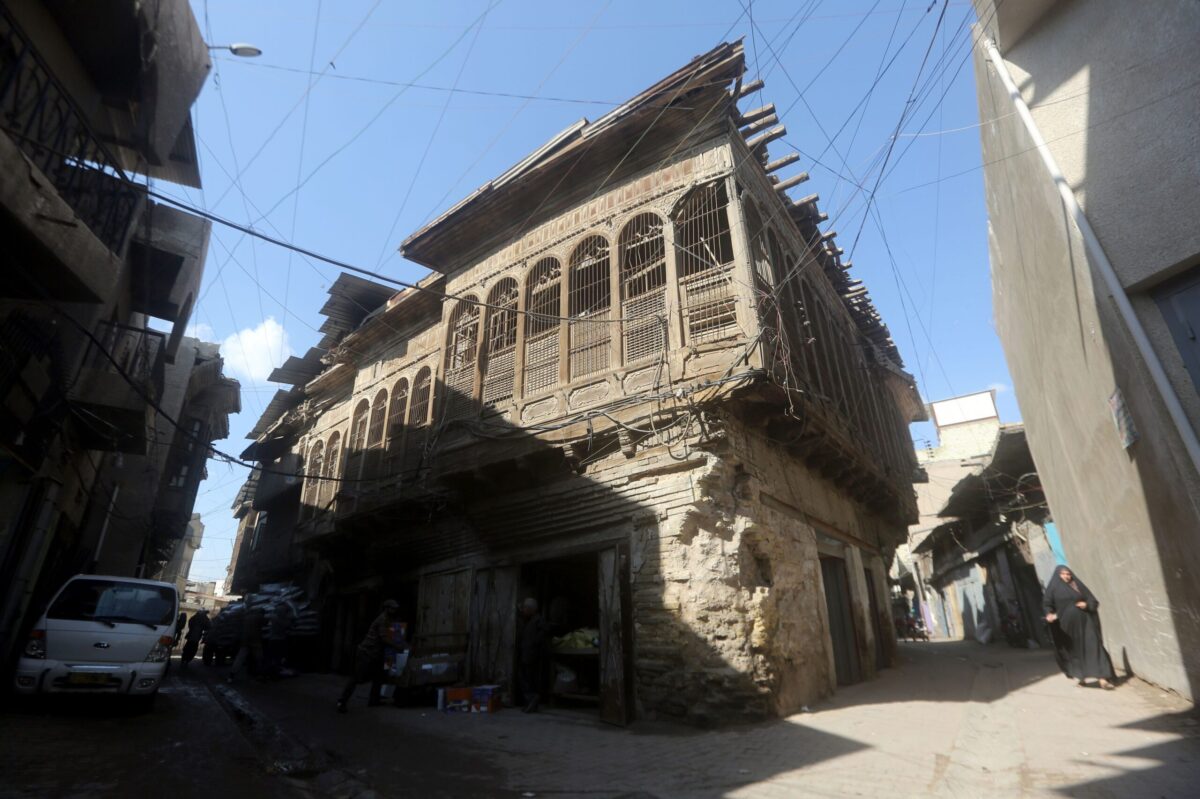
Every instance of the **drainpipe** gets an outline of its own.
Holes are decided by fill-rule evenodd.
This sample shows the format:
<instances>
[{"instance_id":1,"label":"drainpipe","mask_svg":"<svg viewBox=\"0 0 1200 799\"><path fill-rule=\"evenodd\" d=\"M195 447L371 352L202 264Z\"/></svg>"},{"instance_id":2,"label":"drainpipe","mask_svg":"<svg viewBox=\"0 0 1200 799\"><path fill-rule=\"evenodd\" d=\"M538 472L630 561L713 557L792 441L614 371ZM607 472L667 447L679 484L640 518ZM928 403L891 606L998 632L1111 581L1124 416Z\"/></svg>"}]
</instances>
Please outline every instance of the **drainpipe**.
<instances>
[{"instance_id":1,"label":"drainpipe","mask_svg":"<svg viewBox=\"0 0 1200 799\"><path fill-rule=\"evenodd\" d=\"M1065 206L1081 233L1087 250L1103 279L1149 371L1155 386L1178 432L1195 471L1200 475L1200 442L1178 398L1113 266L1040 132L1007 67L994 41L989 39L984 43L987 53L1014 106L1015 111L1022 121L1063 201Z\"/></svg>"}]
</instances>

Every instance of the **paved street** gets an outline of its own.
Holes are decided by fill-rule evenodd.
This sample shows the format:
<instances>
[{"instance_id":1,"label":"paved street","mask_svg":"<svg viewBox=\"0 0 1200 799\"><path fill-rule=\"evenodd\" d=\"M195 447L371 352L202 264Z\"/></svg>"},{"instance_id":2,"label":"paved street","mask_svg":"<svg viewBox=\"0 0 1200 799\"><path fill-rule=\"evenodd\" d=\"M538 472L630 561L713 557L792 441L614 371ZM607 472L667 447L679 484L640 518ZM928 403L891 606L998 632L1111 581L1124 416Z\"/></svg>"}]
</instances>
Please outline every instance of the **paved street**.
<instances>
[{"instance_id":1,"label":"paved street","mask_svg":"<svg viewBox=\"0 0 1200 799\"><path fill-rule=\"evenodd\" d=\"M173 799L289 795L288 787L269 773L234 722L204 686L169 677L152 712L135 715L120 703L94 697L66 700L11 703L11 696L0 719L0 797L90 799L94 797L136 797L170 795Z\"/></svg>"},{"instance_id":2,"label":"paved street","mask_svg":"<svg viewBox=\"0 0 1200 799\"><path fill-rule=\"evenodd\" d=\"M606 797L727 797L739 799L809 796L917 797L946 796L1193 797L1200 782L1200 725L1187 704L1134 680L1109 693L1078 687L1057 672L1049 653L962 642L902 644L902 664L875 681L849 688L809 712L771 723L708 732L643 721L626 730L603 725L586 712L554 710L531 716L508 710L492 716L441 714L430 708L365 708L365 685L346 717L332 712L340 680L331 675L311 675L274 683L240 682L231 691L221 680L224 670L196 668L190 676L173 676L153 714L132 715L93 703L9 711L0 716L2 797L95 797L148 795L165 789L175 796L236 796Z\"/></svg>"}]
</instances>

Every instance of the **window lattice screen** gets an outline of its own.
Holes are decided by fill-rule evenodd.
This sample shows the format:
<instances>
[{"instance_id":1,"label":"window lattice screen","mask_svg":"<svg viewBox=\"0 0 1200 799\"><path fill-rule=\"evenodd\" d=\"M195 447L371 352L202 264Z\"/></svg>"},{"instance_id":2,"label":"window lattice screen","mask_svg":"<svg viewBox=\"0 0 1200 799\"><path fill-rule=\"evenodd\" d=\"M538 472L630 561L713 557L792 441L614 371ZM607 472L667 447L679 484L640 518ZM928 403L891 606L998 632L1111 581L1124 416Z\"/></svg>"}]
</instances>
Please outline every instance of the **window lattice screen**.
<instances>
[{"instance_id":1,"label":"window lattice screen","mask_svg":"<svg viewBox=\"0 0 1200 799\"><path fill-rule=\"evenodd\" d=\"M432 374L429 367L422 367L414 381L409 414L408 427L404 449L404 477L411 480L414 471L422 465L427 438L428 418L432 395Z\"/></svg>"},{"instance_id":2,"label":"window lattice screen","mask_svg":"<svg viewBox=\"0 0 1200 799\"><path fill-rule=\"evenodd\" d=\"M484 346L484 376L482 390L482 398L485 406L493 406L506 403L513 398L515 382L515 361L517 337L517 308L519 289L517 282L511 278L504 278L489 293L489 304Z\"/></svg>"},{"instance_id":3,"label":"window lattice screen","mask_svg":"<svg viewBox=\"0 0 1200 799\"><path fill-rule=\"evenodd\" d=\"M561 310L561 266L555 258L544 258L535 265L527 278L526 291L526 321L525 362L523 380L523 394L528 396L557 384L559 375L559 337Z\"/></svg>"},{"instance_id":4,"label":"window lattice screen","mask_svg":"<svg viewBox=\"0 0 1200 799\"><path fill-rule=\"evenodd\" d=\"M401 378L393 387L388 418L386 469L389 476L398 472L401 467L404 444L406 414L408 409L409 391L409 383L407 378Z\"/></svg>"},{"instance_id":5,"label":"window lattice screen","mask_svg":"<svg viewBox=\"0 0 1200 799\"><path fill-rule=\"evenodd\" d=\"M676 226L680 260L680 282L682 309L689 342L696 343L719 340L737 334L736 297L733 282L733 252L727 213L728 201L724 181L694 188L676 212Z\"/></svg>"},{"instance_id":6,"label":"window lattice screen","mask_svg":"<svg viewBox=\"0 0 1200 799\"><path fill-rule=\"evenodd\" d=\"M664 352L665 346L665 328L660 319L666 308L666 273L665 246L662 221L653 214L641 214L628 222L619 236L619 252L621 299L621 315L623 320L623 346L625 362L630 363Z\"/></svg>"},{"instance_id":7,"label":"window lattice screen","mask_svg":"<svg viewBox=\"0 0 1200 799\"><path fill-rule=\"evenodd\" d=\"M376 477L380 472L381 458L388 404L388 397L386 389L381 389L376 395L371 406L371 412L366 441L366 458L363 468L363 477Z\"/></svg>"},{"instance_id":8,"label":"window lattice screen","mask_svg":"<svg viewBox=\"0 0 1200 799\"><path fill-rule=\"evenodd\" d=\"M610 255L608 242L601 236L590 236L577 246L570 261L569 317L569 358L571 379L605 370L609 366L611 304Z\"/></svg>"},{"instance_id":9,"label":"window lattice screen","mask_svg":"<svg viewBox=\"0 0 1200 799\"><path fill-rule=\"evenodd\" d=\"M306 517L310 517L319 501L322 482L320 478L324 467L324 443L319 441L312 445L307 463L307 474L312 475L307 480L304 488L303 505L303 510Z\"/></svg>"},{"instance_id":10,"label":"window lattice screen","mask_svg":"<svg viewBox=\"0 0 1200 799\"><path fill-rule=\"evenodd\" d=\"M326 449L326 467L325 476L331 478L337 478L341 477L339 466L341 440L340 433L334 432L329 440ZM340 487L340 483L335 479L322 481L318 505L322 510L333 508L332 502Z\"/></svg>"},{"instance_id":11,"label":"window lattice screen","mask_svg":"<svg viewBox=\"0 0 1200 799\"><path fill-rule=\"evenodd\" d=\"M474 405L476 362L479 327L480 307L472 295L460 300L451 317L449 339L447 348L446 387L446 419L454 419L469 415Z\"/></svg>"},{"instance_id":12,"label":"window lattice screen","mask_svg":"<svg viewBox=\"0 0 1200 799\"><path fill-rule=\"evenodd\" d=\"M346 476L354 480L360 476L363 461L365 454L365 445L369 421L370 403L364 398L358 403L353 414L346 456Z\"/></svg>"}]
</instances>

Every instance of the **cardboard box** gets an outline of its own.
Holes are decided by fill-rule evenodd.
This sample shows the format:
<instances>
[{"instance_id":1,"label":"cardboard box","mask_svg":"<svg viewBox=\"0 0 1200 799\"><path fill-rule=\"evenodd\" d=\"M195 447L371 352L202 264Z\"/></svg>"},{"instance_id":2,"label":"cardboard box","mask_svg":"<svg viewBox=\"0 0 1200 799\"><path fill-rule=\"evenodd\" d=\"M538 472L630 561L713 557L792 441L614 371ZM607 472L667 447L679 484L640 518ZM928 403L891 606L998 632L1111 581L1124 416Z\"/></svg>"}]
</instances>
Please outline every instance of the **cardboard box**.
<instances>
[{"instance_id":1,"label":"cardboard box","mask_svg":"<svg viewBox=\"0 0 1200 799\"><path fill-rule=\"evenodd\" d=\"M445 712L471 712L472 693L473 689L469 687L449 687L438 689L438 710Z\"/></svg>"},{"instance_id":2,"label":"cardboard box","mask_svg":"<svg viewBox=\"0 0 1200 799\"><path fill-rule=\"evenodd\" d=\"M501 707L500 696L501 685L485 685L472 688L471 711L478 713L494 713L499 711Z\"/></svg>"}]
</instances>

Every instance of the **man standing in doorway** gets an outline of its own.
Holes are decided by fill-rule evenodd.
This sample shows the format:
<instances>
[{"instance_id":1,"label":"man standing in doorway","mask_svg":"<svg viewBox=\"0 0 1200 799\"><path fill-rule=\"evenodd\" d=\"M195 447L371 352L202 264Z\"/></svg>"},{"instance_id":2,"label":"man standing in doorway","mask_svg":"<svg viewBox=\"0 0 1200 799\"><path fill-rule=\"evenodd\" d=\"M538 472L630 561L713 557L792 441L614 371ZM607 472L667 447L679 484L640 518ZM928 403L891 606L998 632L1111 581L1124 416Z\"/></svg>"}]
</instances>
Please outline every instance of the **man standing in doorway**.
<instances>
[{"instance_id":1,"label":"man standing in doorway","mask_svg":"<svg viewBox=\"0 0 1200 799\"><path fill-rule=\"evenodd\" d=\"M381 612L370 625L365 636L356 651L354 670L348 679L337 703L337 712L347 713L347 704L358 684L364 682L372 683L367 706L380 705L380 692L384 676L383 671L385 647L389 647L398 652L404 650L404 642L398 628L399 604L394 600L388 599L383 603Z\"/></svg>"},{"instance_id":2,"label":"man standing in doorway","mask_svg":"<svg viewBox=\"0 0 1200 799\"><path fill-rule=\"evenodd\" d=\"M545 675L544 670L547 640L547 626L539 610L537 600L527 597L522 603L520 609L524 622L519 635L520 685L525 703L522 712L531 713L537 711Z\"/></svg>"}]
</instances>

